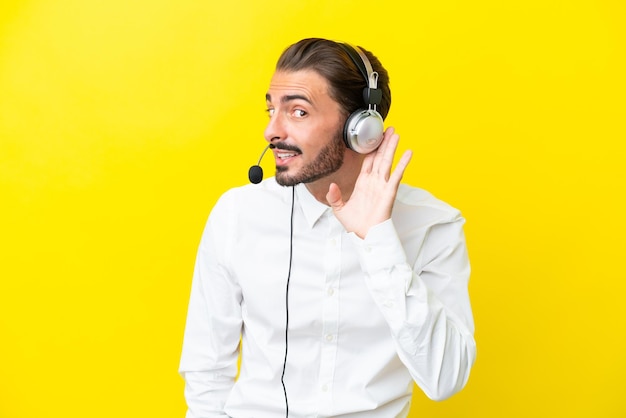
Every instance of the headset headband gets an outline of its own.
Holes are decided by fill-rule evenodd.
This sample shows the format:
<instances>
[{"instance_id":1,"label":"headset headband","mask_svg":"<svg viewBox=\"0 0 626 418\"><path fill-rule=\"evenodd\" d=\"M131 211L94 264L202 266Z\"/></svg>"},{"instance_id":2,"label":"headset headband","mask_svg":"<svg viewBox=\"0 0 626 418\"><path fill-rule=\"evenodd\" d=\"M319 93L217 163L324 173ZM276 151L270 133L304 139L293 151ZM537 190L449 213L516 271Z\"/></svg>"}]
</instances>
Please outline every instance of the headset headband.
<instances>
[{"instance_id":1,"label":"headset headband","mask_svg":"<svg viewBox=\"0 0 626 418\"><path fill-rule=\"evenodd\" d=\"M374 71L369 60L364 52L359 47L346 43L341 43L342 48L346 51L352 60L360 71L367 83L367 87L363 90L363 99L370 109L373 105L376 110L376 105L380 104L382 97L382 91L378 89L377 85L378 83L378 73Z\"/></svg>"}]
</instances>

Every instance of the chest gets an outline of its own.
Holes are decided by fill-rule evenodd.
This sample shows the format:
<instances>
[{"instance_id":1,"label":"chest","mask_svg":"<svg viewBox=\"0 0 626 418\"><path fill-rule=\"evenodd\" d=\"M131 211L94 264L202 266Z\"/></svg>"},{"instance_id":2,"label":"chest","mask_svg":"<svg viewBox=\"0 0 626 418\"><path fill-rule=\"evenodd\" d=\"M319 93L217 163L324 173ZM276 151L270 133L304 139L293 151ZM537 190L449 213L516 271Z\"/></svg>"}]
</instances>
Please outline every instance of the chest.
<instances>
[{"instance_id":1,"label":"chest","mask_svg":"<svg viewBox=\"0 0 626 418\"><path fill-rule=\"evenodd\" d=\"M311 227L296 211L294 215L292 232L289 216L281 222L257 224L255 219L241 223L240 227L255 234L241 234L242 238L235 246L232 270L242 290L242 306L246 315L269 326L284 324L287 302L289 307L289 322L292 335L321 333L330 324L340 329L342 323L378 323L382 320L366 287L365 278L358 261L357 253L348 235L330 212L324 215ZM251 235L257 236L256 242L242 237Z\"/></svg>"}]
</instances>

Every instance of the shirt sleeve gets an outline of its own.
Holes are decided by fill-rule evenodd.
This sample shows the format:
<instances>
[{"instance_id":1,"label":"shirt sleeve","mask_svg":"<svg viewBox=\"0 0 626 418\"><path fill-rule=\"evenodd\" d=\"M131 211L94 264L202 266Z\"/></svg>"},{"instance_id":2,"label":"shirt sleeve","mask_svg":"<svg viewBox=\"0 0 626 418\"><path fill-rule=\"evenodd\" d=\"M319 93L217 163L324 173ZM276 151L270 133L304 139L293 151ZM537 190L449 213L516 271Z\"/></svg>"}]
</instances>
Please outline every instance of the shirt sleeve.
<instances>
[{"instance_id":1,"label":"shirt sleeve","mask_svg":"<svg viewBox=\"0 0 626 418\"><path fill-rule=\"evenodd\" d=\"M375 302L387 321L396 345L399 357L406 366L417 384L429 398L436 400L446 399L461 390L465 385L475 359L476 349L473 333L474 327L468 292L468 283L470 270L463 230L464 219L459 215L455 219L429 226L413 265L409 264L402 244L391 219L373 227L363 241L353 233L352 238L358 249L360 263L365 275L367 285Z\"/></svg>"},{"instance_id":2,"label":"shirt sleeve","mask_svg":"<svg viewBox=\"0 0 626 418\"><path fill-rule=\"evenodd\" d=\"M179 371L185 381L185 396L188 408L186 418L226 417L224 406L234 383L237 371L237 363L242 322L241 317L241 291L226 266L226 258L229 235L223 233L223 228L228 228L229 220L223 214L229 211L218 203L213 211L205 228L197 255L192 284Z\"/></svg>"}]
</instances>

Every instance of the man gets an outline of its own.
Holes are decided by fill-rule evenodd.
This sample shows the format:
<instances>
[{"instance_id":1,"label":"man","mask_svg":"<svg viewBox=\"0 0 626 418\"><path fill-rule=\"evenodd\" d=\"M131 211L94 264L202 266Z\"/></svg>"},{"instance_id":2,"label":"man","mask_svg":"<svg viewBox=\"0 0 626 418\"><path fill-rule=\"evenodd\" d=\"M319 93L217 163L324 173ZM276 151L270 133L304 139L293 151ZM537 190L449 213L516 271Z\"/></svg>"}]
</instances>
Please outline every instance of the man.
<instances>
[{"instance_id":1,"label":"man","mask_svg":"<svg viewBox=\"0 0 626 418\"><path fill-rule=\"evenodd\" d=\"M412 154L407 151L391 169L399 138L391 127L386 130L376 151L361 153L350 142L346 120L366 106L386 117L391 101L387 72L375 56L364 50L322 39L305 39L284 50L266 95L269 117L264 137L273 148L276 165L276 177L226 192L214 207L202 237L194 274L180 370L186 382L187 418L212 417L407 417L414 381L432 399L444 399L463 389L475 358L474 327L467 288L469 268L462 226L464 221L459 212L422 190L399 184ZM238 378L238 357L242 352Z\"/></svg>"}]
</instances>

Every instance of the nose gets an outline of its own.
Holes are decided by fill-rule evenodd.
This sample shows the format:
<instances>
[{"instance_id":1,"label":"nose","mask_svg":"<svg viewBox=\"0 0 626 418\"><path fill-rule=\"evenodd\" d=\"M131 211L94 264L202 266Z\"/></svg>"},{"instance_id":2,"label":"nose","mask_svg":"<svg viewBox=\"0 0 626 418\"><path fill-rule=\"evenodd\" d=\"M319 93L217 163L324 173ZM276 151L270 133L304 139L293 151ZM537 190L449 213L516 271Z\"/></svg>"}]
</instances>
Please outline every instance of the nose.
<instances>
[{"instance_id":1,"label":"nose","mask_svg":"<svg viewBox=\"0 0 626 418\"><path fill-rule=\"evenodd\" d=\"M276 141L280 141L285 139L287 135L284 122L280 115L279 111L275 111L270 117L269 121L264 131L264 136L266 140L270 143L274 143Z\"/></svg>"}]
</instances>

